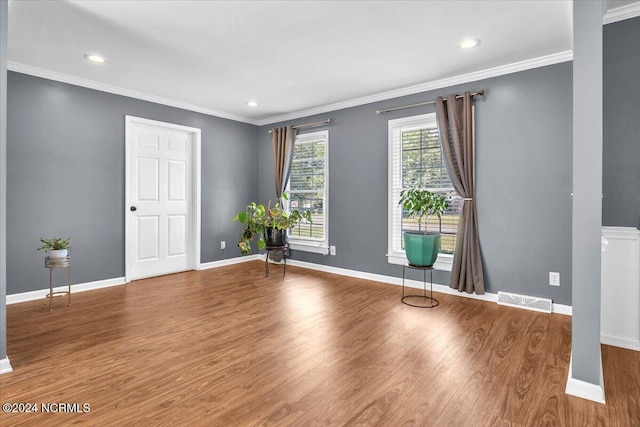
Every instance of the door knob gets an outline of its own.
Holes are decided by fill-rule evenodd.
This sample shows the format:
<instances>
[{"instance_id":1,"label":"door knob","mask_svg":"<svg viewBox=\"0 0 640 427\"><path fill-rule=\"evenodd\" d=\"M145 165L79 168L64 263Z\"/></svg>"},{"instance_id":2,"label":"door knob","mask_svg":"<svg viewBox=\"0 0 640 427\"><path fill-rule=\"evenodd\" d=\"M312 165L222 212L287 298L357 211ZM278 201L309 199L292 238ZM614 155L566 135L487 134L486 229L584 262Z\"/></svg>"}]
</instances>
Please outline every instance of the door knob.
<instances>
[{"instance_id":1,"label":"door knob","mask_svg":"<svg viewBox=\"0 0 640 427\"><path fill-rule=\"evenodd\" d=\"M130 209L132 211L136 211L137 210L136 206L131 206Z\"/></svg>"}]
</instances>

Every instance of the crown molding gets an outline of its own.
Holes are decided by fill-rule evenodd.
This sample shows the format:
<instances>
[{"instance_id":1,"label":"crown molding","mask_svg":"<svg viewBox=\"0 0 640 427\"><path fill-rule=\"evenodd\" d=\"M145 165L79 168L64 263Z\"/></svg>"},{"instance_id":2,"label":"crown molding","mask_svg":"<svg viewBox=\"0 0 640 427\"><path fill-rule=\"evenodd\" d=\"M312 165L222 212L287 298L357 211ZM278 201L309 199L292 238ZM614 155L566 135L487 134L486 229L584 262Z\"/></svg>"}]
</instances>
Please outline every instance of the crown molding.
<instances>
[{"instance_id":1,"label":"crown molding","mask_svg":"<svg viewBox=\"0 0 640 427\"><path fill-rule=\"evenodd\" d=\"M124 88L77 77L40 68L18 63L12 61L8 61L7 66L8 70L56 81L114 94L182 109L205 114L217 117L255 125L259 124L256 120L246 117L230 113L208 109L203 107L153 95Z\"/></svg>"},{"instance_id":2,"label":"crown molding","mask_svg":"<svg viewBox=\"0 0 640 427\"><path fill-rule=\"evenodd\" d=\"M635 3L634 3L608 10L603 19L603 24L607 24L617 22L623 20L632 18L640 16L640 1Z\"/></svg>"},{"instance_id":3,"label":"crown molding","mask_svg":"<svg viewBox=\"0 0 640 427\"><path fill-rule=\"evenodd\" d=\"M573 60L573 52L569 50L553 54L452 77L437 80L354 99L297 111L290 113L257 120L242 116L220 111L212 110L202 107L167 98L160 97L69 75L9 61L7 65L8 70L101 91L165 105L245 123L261 126L343 109L438 89L541 67Z\"/></svg>"},{"instance_id":4,"label":"crown molding","mask_svg":"<svg viewBox=\"0 0 640 427\"><path fill-rule=\"evenodd\" d=\"M448 78L433 81L350 100L307 109L268 118L258 120L258 125L261 126L329 112L409 95L471 82L541 67L573 60L573 51L565 51L527 60Z\"/></svg>"}]
</instances>

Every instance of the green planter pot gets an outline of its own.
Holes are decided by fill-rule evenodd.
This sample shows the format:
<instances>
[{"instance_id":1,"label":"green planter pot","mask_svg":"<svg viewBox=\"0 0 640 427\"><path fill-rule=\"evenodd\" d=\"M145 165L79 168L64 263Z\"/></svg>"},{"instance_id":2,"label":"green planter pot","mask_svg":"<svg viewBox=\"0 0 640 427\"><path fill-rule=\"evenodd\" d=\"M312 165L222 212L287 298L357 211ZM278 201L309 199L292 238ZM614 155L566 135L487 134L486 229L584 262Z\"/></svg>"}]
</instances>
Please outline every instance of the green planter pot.
<instances>
[{"instance_id":1,"label":"green planter pot","mask_svg":"<svg viewBox=\"0 0 640 427\"><path fill-rule=\"evenodd\" d=\"M433 234L423 234L419 232L408 232L403 232L406 256L410 264L421 267L428 266L432 266L436 261L440 248L441 236L439 233Z\"/></svg>"}]
</instances>

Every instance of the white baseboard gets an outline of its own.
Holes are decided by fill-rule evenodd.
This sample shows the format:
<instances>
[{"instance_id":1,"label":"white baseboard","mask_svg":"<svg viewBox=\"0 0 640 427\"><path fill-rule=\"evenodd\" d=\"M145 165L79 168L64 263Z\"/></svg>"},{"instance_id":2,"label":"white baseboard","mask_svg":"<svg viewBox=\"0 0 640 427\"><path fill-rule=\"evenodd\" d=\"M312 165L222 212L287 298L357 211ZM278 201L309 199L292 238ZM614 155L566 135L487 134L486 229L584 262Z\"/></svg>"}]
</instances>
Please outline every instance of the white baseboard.
<instances>
[{"instance_id":1,"label":"white baseboard","mask_svg":"<svg viewBox=\"0 0 640 427\"><path fill-rule=\"evenodd\" d=\"M402 286L402 278L376 274L329 266L290 259L286 261L289 265L351 277ZM470 294L455 290L446 285L434 283L432 289L436 292L484 301L497 302L498 295L490 292L483 295ZM264 254L255 254L199 264L198 270L203 270L258 260L264 261ZM125 277L72 285L72 293L79 292L125 284ZM49 288L40 290L9 295L6 298L6 305L45 298L49 291ZM572 315L572 307L554 303L552 309L553 313L568 315ZM404 286L422 289L423 283L417 280L407 279ZM55 292L67 290L65 285L54 288Z\"/></svg>"},{"instance_id":2,"label":"white baseboard","mask_svg":"<svg viewBox=\"0 0 640 427\"><path fill-rule=\"evenodd\" d=\"M0 359L0 374L3 374L8 373L13 371L13 369L11 365L8 357L4 357L6 358Z\"/></svg>"},{"instance_id":3,"label":"white baseboard","mask_svg":"<svg viewBox=\"0 0 640 427\"><path fill-rule=\"evenodd\" d=\"M401 286L402 284L402 278L376 274L324 265L290 259L286 262L290 265L351 277L391 284ZM436 292L484 301L493 302L497 302L498 295L494 293L486 293L483 295L469 294L465 292L460 292L445 285L434 283L432 289ZM553 303L552 306L552 313L568 315L572 315L572 307L567 305ZM420 281L408 279L405 282L405 286L422 289L424 284Z\"/></svg>"},{"instance_id":4,"label":"white baseboard","mask_svg":"<svg viewBox=\"0 0 640 427\"><path fill-rule=\"evenodd\" d=\"M605 404L605 398L603 374L602 363L602 359L600 354L600 384L594 384L579 380L572 377L572 368L573 352L572 352L569 366L567 383L565 393L571 395L599 403Z\"/></svg>"},{"instance_id":5,"label":"white baseboard","mask_svg":"<svg viewBox=\"0 0 640 427\"><path fill-rule=\"evenodd\" d=\"M250 255L232 258L216 261L205 263L201 263L198 268L198 270L202 270L214 268L236 264L246 262L257 260L263 260L263 256L260 254L253 254L255 255Z\"/></svg>"},{"instance_id":6,"label":"white baseboard","mask_svg":"<svg viewBox=\"0 0 640 427\"><path fill-rule=\"evenodd\" d=\"M631 350L640 351L640 341L616 336L601 334L601 342L602 344L614 346Z\"/></svg>"},{"instance_id":7,"label":"white baseboard","mask_svg":"<svg viewBox=\"0 0 640 427\"><path fill-rule=\"evenodd\" d=\"M563 304L552 303L552 313L554 313L564 315L572 316L572 306Z\"/></svg>"},{"instance_id":8,"label":"white baseboard","mask_svg":"<svg viewBox=\"0 0 640 427\"><path fill-rule=\"evenodd\" d=\"M73 293L87 291L114 286L125 285L125 277L116 278L71 285L71 292ZM24 302L45 298L49 292L49 288L39 290L8 295L6 297L6 305ZM53 288L54 292L65 292L68 286L64 285L62 286L57 286Z\"/></svg>"},{"instance_id":9,"label":"white baseboard","mask_svg":"<svg viewBox=\"0 0 640 427\"><path fill-rule=\"evenodd\" d=\"M78 284L72 284L71 289L72 293L81 292L114 286L125 285L125 277L116 278ZM7 295L6 300L7 305L35 300L45 298L49 292L49 288L39 290ZM262 259L261 255L257 254L218 261L201 264L198 269L201 270L235 264L250 261ZM67 290L67 285L53 287L54 292L63 292Z\"/></svg>"}]
</instances>

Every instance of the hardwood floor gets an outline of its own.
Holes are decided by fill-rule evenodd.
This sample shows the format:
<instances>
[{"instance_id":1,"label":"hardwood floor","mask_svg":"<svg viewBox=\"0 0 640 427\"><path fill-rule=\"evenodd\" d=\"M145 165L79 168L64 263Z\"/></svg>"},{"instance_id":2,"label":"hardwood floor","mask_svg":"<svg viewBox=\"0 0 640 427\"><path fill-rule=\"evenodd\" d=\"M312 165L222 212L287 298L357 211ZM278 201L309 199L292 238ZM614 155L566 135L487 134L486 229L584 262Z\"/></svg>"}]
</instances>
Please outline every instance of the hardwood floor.
<instances>
[{"instance_id":1,"label":"hardwood floor","mask_svg":"<svg viewBox=\"0 0 640 427\"><path fill-rule=\"evenodd\" d=\"M564 395L571 347L571 317L542 314L439 293L440 306L430 311L400 304L400 287L290 267L283 281L278 265L272 268L271 277L265 278L261 261L197 272L190 272L133 282L129 285L74 294L70 308L59 298L50 314L45 299L7 306L8 353L15 372L0 376L0 402L61 403L90 403L90 412L0 414L1 426L42 425L142 426L147 425L235 426L264 425L287 426L347 425L352 426L640 426L640 353L602 346L607 406Z\"/></svg>"}]
</instances>

